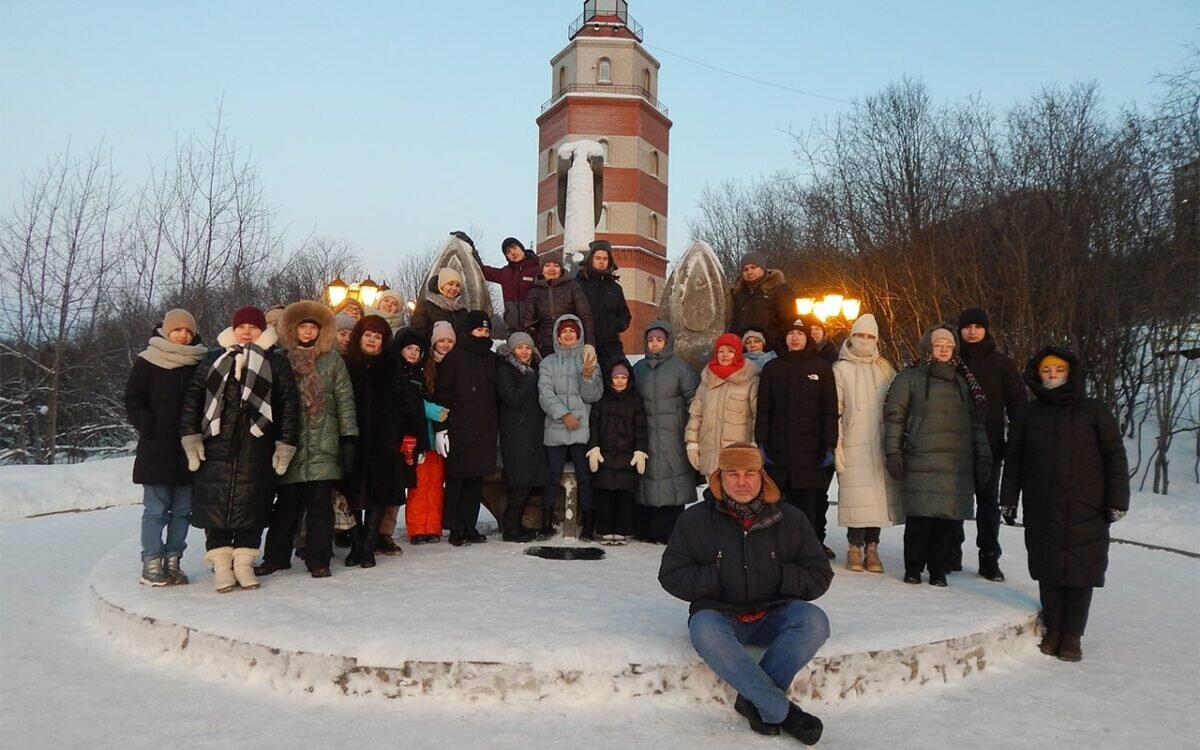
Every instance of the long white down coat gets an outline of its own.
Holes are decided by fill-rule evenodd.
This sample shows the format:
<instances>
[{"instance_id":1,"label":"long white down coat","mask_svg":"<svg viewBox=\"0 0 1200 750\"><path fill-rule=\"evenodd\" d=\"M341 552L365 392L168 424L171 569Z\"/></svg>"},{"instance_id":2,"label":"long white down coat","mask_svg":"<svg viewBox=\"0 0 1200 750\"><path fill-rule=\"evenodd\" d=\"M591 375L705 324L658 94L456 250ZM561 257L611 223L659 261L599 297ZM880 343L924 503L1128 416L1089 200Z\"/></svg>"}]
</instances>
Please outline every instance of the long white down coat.
<instances>
[{"instance_id":1,"label":"long white down coat","mask_svg":"<svg viewBox=\"0 0 1200 750\"><path fill-rule=\"evenodd\" d=\"M839 413L839 442L835 452L835 465L838 476L838 524L842 527L887 527L904 523L905 517L902 499L897 485L886 472L882 443L882 427L884 406L890 385L896 374L893 368L877 351L865 356L854 352L849 338L843 343L838 360L833 366ZM869 330L869 323L859 328L859 318L853 330Z\"/></svg>"}]
</instances>

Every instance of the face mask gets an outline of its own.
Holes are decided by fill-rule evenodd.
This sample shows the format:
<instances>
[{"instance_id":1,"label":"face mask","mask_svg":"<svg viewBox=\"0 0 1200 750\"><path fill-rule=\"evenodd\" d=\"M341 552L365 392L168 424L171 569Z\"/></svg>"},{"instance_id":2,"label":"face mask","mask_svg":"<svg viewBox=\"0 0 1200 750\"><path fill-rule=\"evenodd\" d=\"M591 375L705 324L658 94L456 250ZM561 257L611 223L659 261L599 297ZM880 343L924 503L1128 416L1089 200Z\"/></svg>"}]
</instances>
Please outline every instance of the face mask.
<instances>
[{"instance_id":1,"label":"face mask","mask_svg":"<svg viewBox=\"0 0 1200 750\"><path fill-rule=\"evenodd\" d=\"M1067 383L1068 377L1062 377L1060 378L1054 378L1043 382L1043 386L1048 390L1053 390Z\"/></svg>"},{"instance_id":2,"label":"face mask","mask_svg":"<svg viewBox=\"0 0 1200 750\"><path fill-rule=\"evenodd\" d=\"M875 340L852 337L850 339L851 348L854 353L861 355L869 355L875 352L877 343Z\"/></svg>"}]
</instances>

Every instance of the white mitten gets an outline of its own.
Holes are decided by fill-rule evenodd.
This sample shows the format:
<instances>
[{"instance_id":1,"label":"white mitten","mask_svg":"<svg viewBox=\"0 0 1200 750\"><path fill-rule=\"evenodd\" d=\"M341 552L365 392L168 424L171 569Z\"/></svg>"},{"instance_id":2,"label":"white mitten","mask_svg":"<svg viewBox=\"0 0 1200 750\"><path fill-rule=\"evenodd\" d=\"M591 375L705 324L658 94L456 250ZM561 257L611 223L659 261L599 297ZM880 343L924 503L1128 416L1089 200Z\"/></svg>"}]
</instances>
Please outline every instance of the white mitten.
<instances>
[{"instance_id":1,"label":"white mitten","mask_svg":"<svg viewBox=\"0 0 1200 750\"><path fill-rule=\"evenodd\" d=\"M646 464L649 455L642 451L635 451L631 460L630 465L634 467L639 475L645 474Z\"/></svg>"},{"instance_id":2,"label":"white mitten","mask_svg":"<svg viewBox=\"0 0 1200 750\"><path fill-rule=\"evenodd\" d=\"M600 447L592 447L586 454L588 461L590 470L593 474L597 472L600 464L604 462L604 459L599 448Z\"/></svg>"},{"instance_id":3,"label":"white mitten","mask_svg":"<svg viewBox=\"0 0 1200 750\"><path fill-rule=\"evenodd\" d=\"M435 439L437 453L444 458L448 457L450 446L449 442L448 431L443 430L437 433Z\"/></svg>"},{"instance_id":4,"label":"white mitten","mask_svg":"<svg viewBox=\"0 0 1200 750\"><path fill-rule=\"evenodd\" d=\"M201 464L206 458L202 436L198 433L181 436L181 443L186 456L189 471L194 472L198 470Z\"/></svg>"},{"instance_id":5,"label":"white mitten","mask_svg":"<svg viewBox=\"0 0 1200 750\"><path fill-rule=\"evenodd\" d=\"M297 447L280 441L276 441L276 447L272 459L272 465L276 474L281 476L285 474L292 459L296 453Z\"/></svg>"}]
</instances>

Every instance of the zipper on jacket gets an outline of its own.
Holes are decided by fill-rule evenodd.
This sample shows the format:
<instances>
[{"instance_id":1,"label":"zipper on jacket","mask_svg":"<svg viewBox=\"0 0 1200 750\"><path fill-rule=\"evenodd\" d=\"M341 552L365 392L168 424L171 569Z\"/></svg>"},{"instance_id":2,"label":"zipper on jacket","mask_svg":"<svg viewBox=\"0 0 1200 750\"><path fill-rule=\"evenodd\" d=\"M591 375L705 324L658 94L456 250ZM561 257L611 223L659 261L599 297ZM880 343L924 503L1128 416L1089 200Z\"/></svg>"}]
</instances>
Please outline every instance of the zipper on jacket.
<instances>
[{"instance_id":1,"label":"zipper on jacket","mask_svg":"<svg viewBox=\"0 0 1200 750\"><path fill-rule=\"evenodd\" d=\"M749 530L743 528L743 567L745 576L746 590L746 602L751 602L751 583L749 563L749 555L748 544Z\"/></svg>"}]
</instances>

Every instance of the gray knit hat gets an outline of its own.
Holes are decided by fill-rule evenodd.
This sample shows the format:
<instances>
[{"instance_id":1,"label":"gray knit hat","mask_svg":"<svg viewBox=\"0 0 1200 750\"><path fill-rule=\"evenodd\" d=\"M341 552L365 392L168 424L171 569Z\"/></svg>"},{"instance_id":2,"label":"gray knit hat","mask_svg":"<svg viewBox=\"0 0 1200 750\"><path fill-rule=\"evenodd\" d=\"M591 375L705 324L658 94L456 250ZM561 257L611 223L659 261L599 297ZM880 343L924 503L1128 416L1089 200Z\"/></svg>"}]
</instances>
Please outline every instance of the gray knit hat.
<instances>
[{"instance_id":1,"label":"gray knit hat","mask_svg":"<svg viewBox=\"0 0 1200 750\"><path fill-rule=\"evenodd\" d=\"M355 327L357 321L353 317L346 313L338 313L335 317L335 327L336 331L351 330Z\"/></svg>"},{"instance_id":2,"label":"gray knit hat","mask_svg":"<svg viewBox=\"0 0 1200 750\"><path fill-rule=\"evenodd\" d=\"M514 350L518 346L524 344L536 349L533 339L530 335L521 331L511 333L507 340L507 344L510 350Z\"/></svg>"},{"instance_id":3,"label":"gray knit hat","mask_svg":"<svg viewBox=\"0 0 1200 750\"><path fill-rule=\"evenodd\" d=\"M753 265L767 270L767 262L762 253L756 252L749 252L742 256L741 262L739 268L743 268L748 265Z\"/></svg>"}]
</instances>

